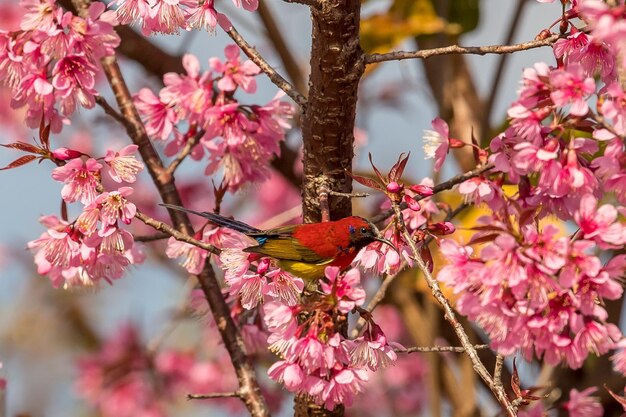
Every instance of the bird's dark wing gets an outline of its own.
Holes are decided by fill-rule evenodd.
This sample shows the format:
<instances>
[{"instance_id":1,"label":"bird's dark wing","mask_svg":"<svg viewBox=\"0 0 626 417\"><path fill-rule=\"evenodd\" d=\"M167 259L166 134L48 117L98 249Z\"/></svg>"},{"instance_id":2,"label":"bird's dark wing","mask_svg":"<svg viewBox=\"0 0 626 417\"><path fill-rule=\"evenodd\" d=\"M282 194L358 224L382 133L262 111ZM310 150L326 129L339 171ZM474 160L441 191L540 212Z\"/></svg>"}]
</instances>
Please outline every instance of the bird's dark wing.
<instances>
[{"instance_id":1,"label":"bird's dark wing","mask_svg":"<svg viewBox=\"0 0 626 417\"><path fill-rule=\"evenodd\" d=\"M321 256L311 249L300 244L294 237L282 235L271 235L266 238L264 243L244 249L245 252L257 253L271 257L278 260L283 260L298 261L311 264L318 264L327 262L333 259ZM250 235L258 241L258 236Z\"/></svg>"},{"instance_id":2,"label":"bird's dark wing","mask_svg":"<svg viewBox=\"0 0 626 417\"><path fill-rule=\"evenodd\" d=\"M190 213L200 216L208 220L215 225L222 227L226 227L245 234L251 234L262 233L262 231L243 222L232 219L210 212L201 212L174 205L164 203L159 205L172 209Z\"/></svg>"}]
</instances>

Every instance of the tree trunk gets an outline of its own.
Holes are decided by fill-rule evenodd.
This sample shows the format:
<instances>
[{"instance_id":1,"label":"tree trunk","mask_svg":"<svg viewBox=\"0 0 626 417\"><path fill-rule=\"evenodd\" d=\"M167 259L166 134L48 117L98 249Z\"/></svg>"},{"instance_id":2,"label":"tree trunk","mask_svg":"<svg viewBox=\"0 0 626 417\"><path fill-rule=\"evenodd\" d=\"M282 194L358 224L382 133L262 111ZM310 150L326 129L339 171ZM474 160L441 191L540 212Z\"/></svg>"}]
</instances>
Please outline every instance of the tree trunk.
<instances>
[{"instance_id":1,"label":"tree trunk","mask_svg":"<svg viewBox=\"0 0 626 417\"><path fill-rule=\"evenodd\" d=\"M311 7L312 30L311 70L307 105L303 112L302 125L304 152L303 205L304 222L317 222L321 220L319 200L320 189L349 193L352 189L351 179L347 173L352 171L354 133L358 85L364 69L363 53L359 44L360 0L326 0L319 8ZM344 406L337 406L332 412L316 405L306 395L296 397L294 412L295 417L339 417L344 415ZM338 219L351 215L352 210L350 198L330 196L329 197L330 219Z\"/></svg>"}]
</instances>

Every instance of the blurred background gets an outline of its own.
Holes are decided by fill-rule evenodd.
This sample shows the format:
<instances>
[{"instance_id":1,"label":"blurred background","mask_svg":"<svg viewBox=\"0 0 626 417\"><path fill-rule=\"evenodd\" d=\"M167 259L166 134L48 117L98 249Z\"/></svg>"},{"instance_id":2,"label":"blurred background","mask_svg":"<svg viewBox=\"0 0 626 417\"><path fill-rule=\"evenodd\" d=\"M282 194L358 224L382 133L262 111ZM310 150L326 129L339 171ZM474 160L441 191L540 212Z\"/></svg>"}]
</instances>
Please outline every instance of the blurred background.
<instances>
[{"instance_id":1,"label":"blurred background","mask_svg":"<svg viewBox=\"0 0 626 417\"><path fill-rule=\"evenodd\" d=\"M93 291L65 291L52 288L48 279L37 275L27 242L36 239L44 230L37 219L44 214L59 214L62 184L51 179L51 165L44 163L0 172L0 189L4 198L0 223L0 360L3 364L0 375L9 382L5 396L6 415L61 417L100 415L75 393L76 360L92 352L126 323L133 322L146 343L164 338L163 344L192 350L207 339L197 331L208 319L183 320L172 327L172 318L189 297L186 272L164 256L164 243L148 244L145 249L148 256L144 264L129 271L124 278ZM361 84L355 171L369 173L368 151L383 171L390 167L401 152L412 152L406 175L414 182L433 176L431 160L423 160L422 133L438 115L450 123L453 136L469 141L472 128L477 138L486 144L505 120L507 106L514 100L522 69L539 61L554 62L550 47L520 52L505 59L497 55L436 58L385 63L371 69ZM529 41L559 18L560 2L544 5L532 0L448 0L416 0L404 1L370 0L363 3L363 47L369 51L428 48L454 43L476 46ZM311 28L307 7L275 1L263 2L263 15L234 8L230 1L221 0L217 6L228 15L241 33L282 73L290 75L277 54L268 21L269 15L275 22L300 70L300 83L307 78ZM277 173L269 184L250 186L238 195L228 197L222 211L257 225L275 214L293 208L291 218L298 216L299 191ZM103 143L128 143L123 131L96 108L88 111L83 108L61 134L52 136L52 146L103 149ZM223 57L223 49L231 40L219 30L214 34L200 32L150 37L150 41L175 57L190 52L198 57L205 70L209 56ZM178 185L189 188L188 196L194 207L210 208L210 179L198 174L205 166L187 160L177 174ZM8 92L0 89L0 143L32 140L38 133L24 128L19 111L10 110ZM122 67L133 92L143 87L161 88L161 77L147 73L136 61L122 56ZM406 401L418 401L421 405L403 410L387 410L377 415L432 415L423 383L421 392L405 392ZM459 154L450 159L437 178L443 180L474 165L469 155ZM276 87L260 75L258 92L242 101L263 105L276 94ZM168 415L205 415L213 403L192 404L181 399ZM411 373L394 378L426 378L429 358L412 357ZM140 207L153 201L154 189L144 177L144 186L133 195ZM355 210L367 216L377 207L374 200L356 203ZM286 144L297 154L300 144L299 133L294 128ZM0 167L18 157L11 149L0 149ZM101 81L99 91L110 99L109 86ZM236 413L235 409L226 407L209 415ZM392 379L371 389L387 390ZM2 7L8 11L15 0L3 0ZM287 161L294 172L298 172L297 162ZM279 405L288 416L291 405ZM394 315L393 311L383 308L380 314ZM273 214L258 207L271 207Z\"/></svg>"}]
</instances>

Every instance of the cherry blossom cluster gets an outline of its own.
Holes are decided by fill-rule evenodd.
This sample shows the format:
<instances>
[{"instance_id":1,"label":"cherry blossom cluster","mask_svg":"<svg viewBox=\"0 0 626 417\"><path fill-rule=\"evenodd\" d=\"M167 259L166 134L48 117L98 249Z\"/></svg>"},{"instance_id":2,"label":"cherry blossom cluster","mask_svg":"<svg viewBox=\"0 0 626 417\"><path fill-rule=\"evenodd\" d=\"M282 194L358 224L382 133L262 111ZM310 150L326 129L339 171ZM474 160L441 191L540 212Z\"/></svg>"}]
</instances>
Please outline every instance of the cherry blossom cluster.
<instances>
[{"instance_id":1,"label":"cherry blossom cluster","mask_svg":"<svg viewBox=\"0 0 626 417\"><path fill-rule=\"evenodd\" d=\"M252 94L257 90L255 76L261 71L251 60L241 61L239 48L235 45L230 45L225 48L226 62L214 57L209 60L211 71L201 72L198 59L192 55L185 55L182 61L187 74L168 73L163 77L165 86L156 96L150 89L143 89L135 96L135 103L146 125L147 132L152 138L167 142L165 149L166 155L173 156L184 148L188 141L200 134L200 143L193 146L191 157L197 161L207 155L209 162L204 174L211 175L222 169L224 182L232 192L247 183L264 180L269 177L269 161L280 152L280 142L284 140L286 130L289 126L287 120L293 115L293 106L280 101L281 93L264 106L242 104L233 97L238 88ZM180 130L188 126L185 134Z\"/></svg>"},{"instance_id":2,"label":"cherry blossom cluster","mask_svg":"<svg viewBox=\"0 0 626 417\"><path fill-rule=\"evenodd\" d=\"M110 339L106 340L100 350L82 358L78 363L78 376L75 386L78 393L101 412L104 417L134 417L139 416L162 417L169 415L167 411L167 402L186 395L191 392L204 392L227 391L237 386L230 361L199 361L193 352L171 349L162 349L155 353L148 351L141 340L137 328L129 324L124 326Z\"/></svg>"},{"instance_id":3,"label":"cherry blossom cluster","mask_svg":"<svg viewBox=\"0 0 626 417\"><path fill-rule=\"evenodd\" d=\"M134 243L133 236L121 226L130 223L136 212L136 206L126 198L134 191L129 186L121 186L116 191L104 192L101 183L103 172L107 172L110 179L117 184L136 182L136 176L143 168L143 164L134 157L137 145L129 145L118 152L109 150L101 162L79 152L63 148L51 152L50 158L59 165L52 173L52 178L64 184L61 193L64 203L80 202L83 206L81 214L72 223L54 216L44 216L40 221L47 230L36 240L29 242L28 246L36 251L35 260L40 274L48 276L55 287L90 286L98 283L103 280L110 282L121 277L128 266L142 262L144 257L141 251Z\"/></svg>"},{"instance_id":4,"label":"cherry blossom cluster","mask_svg":"<svg viewBox=\"0 0 626 417\"><path fill-rule=\"evenodd\" d=\"M63 123L69 123L67 117L74 113L79 105L86 108L93 108L97 94L95 87L96 78L100 74L99 65L100 59L113 54L120 41L113 28L117 23L113 12L105 12L105 5L101 2L94 2L89 6L87 18L83 18L65 11L52 0L22 0L20 4L24 12L19 30L11 31L0 31L0 81L12 90L12 107L17 108L26 107L26 121L29 127L38 127L42 119L51 124L53 132L60 132Z\"/></svg>"},{"instance_id":5,"label":"cherry blossom cluster","mask_svg":"<svg viewBox=\"0 0 626 417\"><path fill-rule=\"evenodd\" d=\"M606 321L608 315L601 301L618 299L623 293L620 279L626 271L626 255L615 256L605 264L592 252L599 247L609 247L626 242L626 227L618 222L613 207L606 205L596 208L597 203L593 195L586 195L576 215L580 229L574 238L559 236L557 228L550 224L540 227L533 223L516 226L508 216L493 215L482 219L482 224L470 243L486 243L476 256L471 246L458 244L450 240L441 241L441 250L449 263L438 273L438 279L449 286L458 294L457 307L459 311L478 323L487 332L495 349L502 354L509 355L520 350L528 360L535 355L554 365L562 362L573 368L579 368L590 353L601 355L616 347L616 343L623 337L618 327ZM596 214L601 212L610 213L602 218Z\"/></svg>"},{"instance_id":6,"label":"cherry blossom cluster","mask_svg":"<svg viewBox=\"0 0 626 417\"><path fill-rule=\"evenodd\" d=\"M623 136L626 134L624 92L616 78L616 57L623 42L618 42L620 30L623 24L623 5L612 9L604 2L592 0L576 5L570 12L570 17L581 17L592 30L588 33L579 30L572 25L568 37L558 40L554 47L557 64L554 68L541 62L525 71L518 99L509 109L510 128L490 142L492 153L490 160L500 172L506 173L509 181L519 184L520 192L518 201L526 207L539 207L542 214L555 213L564 220L570 219L583 196L590 193L598 196L602 193L613 192L622 204L626 201L626 169L623 156L624 152ZM597 112L590 108L588 102L597 99ZM599 77L601 83L596 81L595 76Z\"/></svg>"},{"instance_id":7,"label":"cherry blossom cluster","mask_svg":"<svg viewBox=\"0 0 626 417\"><path fill-rule=\"evenodd\" d=\"M143 34L148 35L154 32L168 34L178 33L181 28L185 30L202 29L213 32L218 24L223 30L228 31L232 25L227 16L215 10L215 0L206 0L202 1L192 0L116 0L112 3L117 5L117 18L121 24L129 24L137 22L141 24ZM236 7L251 11L257 10L259 0L232 0Z\"/></svg>"},{"instance_id":8,"label":"cherry blossom cluster","mask_svg":"<svg viewBox=\"0 0 626 417\"><path fill-rule=\"evenodd\" d=\"M326 267L325 277L321 283L321 298L310 305L304 306L300 304L292 306L275 301L264 303L263 308L263 317L269 335L268 340L269 348L281 358L267 371L270 378L285 385L288 390L295 393L306 393L318 404L332 410L338 404L351 405L356 394L363 391L365 385L369 378L368 371L376 371L389 365L397 359L395 349L402 346L388 341L381 328L369 318L364 334L353 340L346 339L336 327L335 322L339 314L347 314L363 304L366 293L360 285L360 274L358 269L352 269L342 275L337 267ZM299 320L299 316L307 318Z\"/></svg>"}]
</instances>

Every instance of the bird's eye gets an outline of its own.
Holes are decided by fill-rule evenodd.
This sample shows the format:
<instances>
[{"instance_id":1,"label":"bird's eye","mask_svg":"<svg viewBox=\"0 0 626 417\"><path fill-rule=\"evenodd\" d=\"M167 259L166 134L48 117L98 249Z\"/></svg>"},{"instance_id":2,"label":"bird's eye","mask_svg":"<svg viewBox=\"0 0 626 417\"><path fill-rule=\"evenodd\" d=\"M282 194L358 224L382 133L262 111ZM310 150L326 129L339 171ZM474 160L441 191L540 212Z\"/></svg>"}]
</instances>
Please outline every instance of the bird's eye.
<instances>
[{"instance_id":1,"label":"bird's eye","mask_svg":"<svg viewBox=\"0 0 626 417\"><path fill-rule=\"evenodd\" d=\"M364 234L368 232L367 231L366 227L361 227L360 232Z\"/></svg>"}]
</instances>

